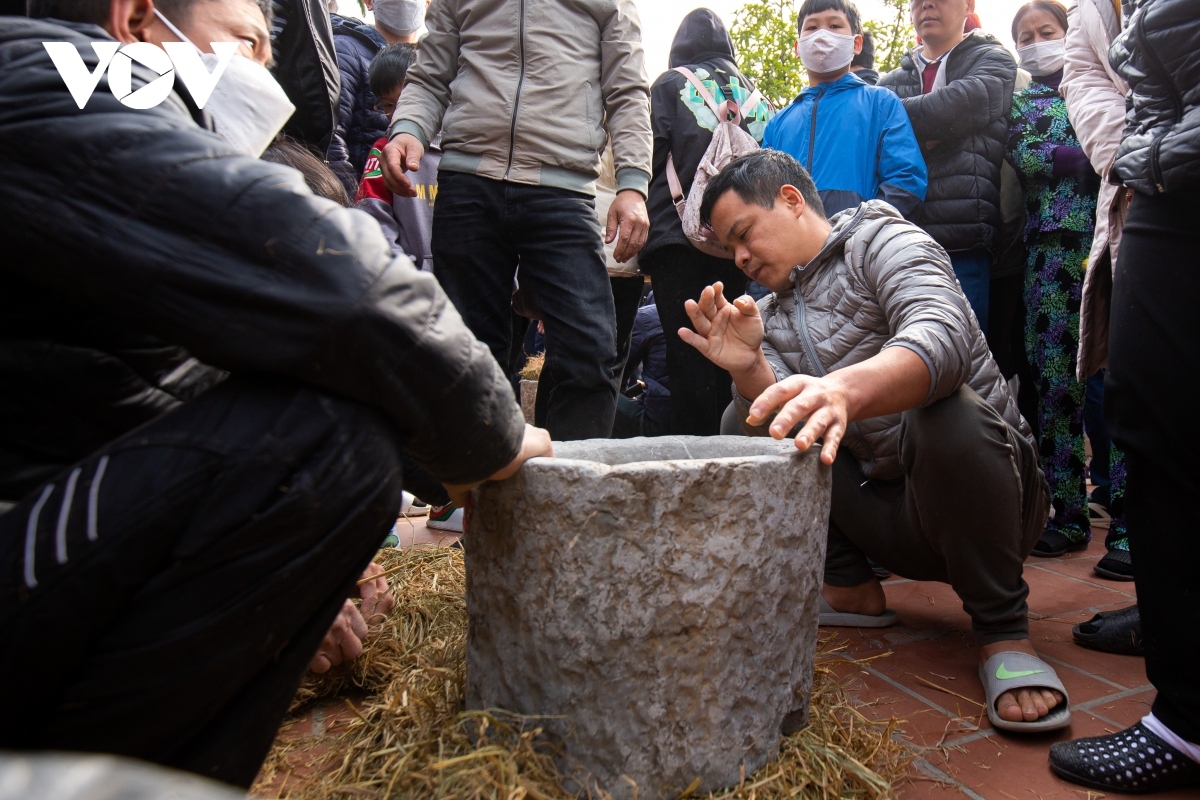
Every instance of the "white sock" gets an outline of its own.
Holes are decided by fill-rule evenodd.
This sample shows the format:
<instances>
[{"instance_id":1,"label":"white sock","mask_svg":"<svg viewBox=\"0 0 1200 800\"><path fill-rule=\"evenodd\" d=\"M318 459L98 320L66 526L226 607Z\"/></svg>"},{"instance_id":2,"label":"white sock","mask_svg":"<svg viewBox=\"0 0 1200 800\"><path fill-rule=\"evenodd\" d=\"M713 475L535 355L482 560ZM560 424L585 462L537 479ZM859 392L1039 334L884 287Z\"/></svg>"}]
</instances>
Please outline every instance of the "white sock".
<instances>
[{"instance_id":1,"label":"white sock","mask_svg":"<svg viewBox=\"0 0 1200 800\"><path fill-rule=\"evenodd\" d=\"M1195 744L1185 741L1171 730L1151 713L1144 717L1141 721L1145 727L1165 742L1200 764L1200 745Z\"/></svg>"}]
</instances>

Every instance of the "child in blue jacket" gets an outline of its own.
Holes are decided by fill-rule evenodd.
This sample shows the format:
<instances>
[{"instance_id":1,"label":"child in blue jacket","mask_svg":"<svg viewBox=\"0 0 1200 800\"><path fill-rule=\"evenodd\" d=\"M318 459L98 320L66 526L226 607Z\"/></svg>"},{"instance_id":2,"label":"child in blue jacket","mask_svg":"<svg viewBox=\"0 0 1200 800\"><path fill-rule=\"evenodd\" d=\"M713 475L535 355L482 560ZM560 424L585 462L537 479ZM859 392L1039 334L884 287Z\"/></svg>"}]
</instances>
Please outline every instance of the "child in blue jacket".
<instances>
[{"instance_id":1,"label":"child in blue jacket","mask_svg":"<svg viewBox=\"0 0 1200 800\"><path fill-rule=\"evenodd\" d=\"M846 0L806 0L799 11L797 53L807 70L809 86L767 125L762 146L786 152L796 158L812 175L828 216L875 198L888 202L908 218L926 196L927 168L903 105L894 92L868 85L850 70L851 62L862 49L862 29L857 8Z\"/></svg>"}]
</instances>

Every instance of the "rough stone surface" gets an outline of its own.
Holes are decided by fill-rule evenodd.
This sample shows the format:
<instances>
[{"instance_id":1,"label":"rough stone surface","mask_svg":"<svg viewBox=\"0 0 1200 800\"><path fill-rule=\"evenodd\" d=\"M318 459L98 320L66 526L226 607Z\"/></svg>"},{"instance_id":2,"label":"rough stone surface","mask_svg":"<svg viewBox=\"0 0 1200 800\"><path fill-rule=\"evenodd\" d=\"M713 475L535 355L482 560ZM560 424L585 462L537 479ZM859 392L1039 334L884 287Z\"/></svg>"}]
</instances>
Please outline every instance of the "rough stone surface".
<instances>
[{"instance_id":1,"label":"rough stone surface","mask_svg":"<svg viewBox=\"0 0 1200 800\"><path fill-rule=\"evenodd\" d=\"M467 706L558 718L538 722L563 745L562 765L617 798L633 797L632 778L643 800L680 792L699 777L701 792L732 785L776 755L785 718L789 726L806 718L817 633L817 602L824 560L831 477L814 453L799 455L790 441L740 437L663 437L555 443L557 459L532 459L513 479L483 486L476 495L466 550L468 619Z\"/></svg>"},{"instance_id":2,"label":"rough stone surface","mask_svg":"<svg viewBox=\"0 0 1200 800\"><path fill-rule=\"evenodd\" d=\"M538 382L534 380L521 379L520 384L520 403L522 408L522 412L526 422L530 424L535 424L535 413Z\"/></svg>"}]
</instances>

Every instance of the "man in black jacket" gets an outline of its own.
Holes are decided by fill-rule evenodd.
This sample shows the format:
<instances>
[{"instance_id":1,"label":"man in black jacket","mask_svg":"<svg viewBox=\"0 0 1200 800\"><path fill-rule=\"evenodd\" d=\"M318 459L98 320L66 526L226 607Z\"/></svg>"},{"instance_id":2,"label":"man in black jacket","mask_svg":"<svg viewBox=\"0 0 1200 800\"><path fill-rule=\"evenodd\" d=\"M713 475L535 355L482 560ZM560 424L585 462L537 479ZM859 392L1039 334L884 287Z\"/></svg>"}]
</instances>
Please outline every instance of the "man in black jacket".
<instances>
[{"instance_id":1,"label":"man in black jacket","mask_svg":"<svg viewBox=\"0 0 1200 800\"><path fill-rule=\"evenodd\" d=\"M877 85L891 89L901 97L926 161L930 178L925 199L915 221L949 252L956 276L983 330L987 331L990 270L996 250L1000 221L1000 176L1016 74L1016 62L997 39L978 30L963 34L967 14L974 10L974 0L912 0L912 21L923 43L903 56L900 67L882 77Z\"/></svg>"},{"instance_id":2,"label":"man in black jacket","mask_svg":"<svg viewBox=\"0 0 1200 800\"><path fill-rule=\"evenodd\" d=\"M101 58L90 44L144 41L156 17L152 0L47 1L67 12L92 13L96 25L0 17L0 232L7 247L0 271L0 498L8 502L0 513L0 682L10 687L0 748L67 749L125 754L249 786L306 667L398 511L401 447L461 499L463 487L513 471L531 454L550 452L545 433L525 428L502 370L467 330L434 279L396 257L373 219L312 195L296 171L241 155L217 136L181 84L157 107L134 111L118 102L104 77L80 110L41 43L71 42L91 73ZM160 77L134 60L131 68L134 91ZM173 0L172 14L187 16L189 0Z\"/></svg>"}]
</instances>

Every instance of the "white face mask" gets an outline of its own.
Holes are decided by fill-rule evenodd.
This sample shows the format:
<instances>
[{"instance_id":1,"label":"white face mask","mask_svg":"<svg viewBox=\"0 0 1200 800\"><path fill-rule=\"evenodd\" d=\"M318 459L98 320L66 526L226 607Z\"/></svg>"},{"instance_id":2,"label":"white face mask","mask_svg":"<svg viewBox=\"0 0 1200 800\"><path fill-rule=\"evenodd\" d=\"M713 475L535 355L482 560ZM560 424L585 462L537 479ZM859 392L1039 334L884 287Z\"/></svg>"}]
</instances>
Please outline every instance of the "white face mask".
<instances>
[{"instance_id":1,"label":"white face mask","mask_svg":"<svg viewBox=\"0 0 1200 800\"><path fill-rule=\"evenodd\" d=\"M805 68L812 72L822 74L836 71L850 64L854 57L855 36L834 33L826 29L820 29L799 39L799 54Z\"/></svg>"},{"instance_id":2,"label":"white face mask","mask_svg":"<svg viewBox=\"0 0 1200 800\"><path fill-rule=\"evenodd\" d=\"M296 110L282 88L266 68L255 61L235 53L228 63L208 98L201 106L213 116L217 133L242 153L257 158L263 153ZM220 66L221 59L217 54L203 52L196 48L207 69L215 75ZM196 46L174 25L155 8L155 14L181 41Z\"/></svg>"},{"instance_id":3,"label":"white face mask","mask_svg":"<svg viewBox=\"0 0 1200 800\"><path fill-rule=\"evenodd\" d=\"M1037 42L1018 48L1019 66L1034 76L1043 76L1050 75L1063 68L1065 60L1065 39L1052 40Z\"/></svg>"}]
</instances>

